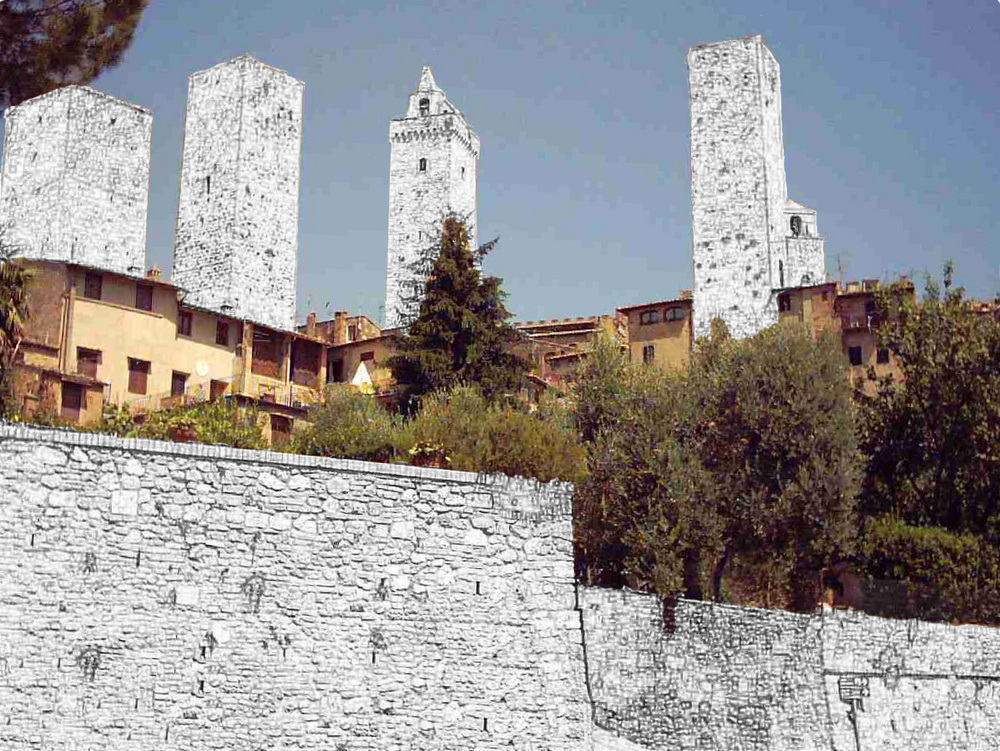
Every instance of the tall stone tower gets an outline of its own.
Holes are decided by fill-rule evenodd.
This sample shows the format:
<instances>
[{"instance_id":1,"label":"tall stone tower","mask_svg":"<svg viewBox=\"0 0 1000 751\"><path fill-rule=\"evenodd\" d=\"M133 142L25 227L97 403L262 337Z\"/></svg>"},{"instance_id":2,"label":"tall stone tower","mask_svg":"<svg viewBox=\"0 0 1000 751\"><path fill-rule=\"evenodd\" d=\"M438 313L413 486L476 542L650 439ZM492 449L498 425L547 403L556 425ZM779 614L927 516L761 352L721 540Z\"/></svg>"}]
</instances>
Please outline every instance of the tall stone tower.
<instances>
[{"instance_id":1,"label":"tall stone tower","mask_svg":"<svg viewBox=\"0 0 1000 751\"><path fill-rule=\"evenodd\" d=\"M390 122L390 188L387 278L385 306L385 328L400 326L405 318L404 302L419 279L413 279L412 265L426 249L440 239L443 218L449 211L467 219L472 247L477 247L477 168L480 151L480 140L459 110L452 105L435 81L430 67L424 67L416 91L410 95L406 116Z\"/></svg>"},{"instance_id":2,"label":"tall stone tower","mask_svg":"<svg viewBox=\"0 0 1000 751\"><path fill-rule=\"evenodd\" d=\"M172 281L188 290L188 303L283 330L294 330L304 83L246 54L190 76L183 149Z\"/></svg>"},{"instance_id":3,"label":"tall stone tower","mask_svg":"<svg viewBox=\"0 0 1000 751\"><path fill-rule=\"evenodd\" d=\"M800 216L795 226L801 230L802 215L788 205L782 136L780 68L760 35L695 46L688 53L691 124L692 222L694 269L694 324L696 337L708 334L712 318L722 317L735 337L746 337L777 321L776 289L825 281L822 238L805 239L792 231L791 216ZM815 211L810 216L815 230Z\"/></svg>"},{"instance_id":4,"label":"tall stone tower","mask_svg":"<svg viewBox=\"0 0 1000 751\"><path fill-rule=\"evenodd\" d=\"M5 136L2 167L0 171L0 242L16 256L68 262L139 276L144 273L152 115L149 110L84 86L72 85L44 94L5 111Z\"/></svg>"}]
</instances>

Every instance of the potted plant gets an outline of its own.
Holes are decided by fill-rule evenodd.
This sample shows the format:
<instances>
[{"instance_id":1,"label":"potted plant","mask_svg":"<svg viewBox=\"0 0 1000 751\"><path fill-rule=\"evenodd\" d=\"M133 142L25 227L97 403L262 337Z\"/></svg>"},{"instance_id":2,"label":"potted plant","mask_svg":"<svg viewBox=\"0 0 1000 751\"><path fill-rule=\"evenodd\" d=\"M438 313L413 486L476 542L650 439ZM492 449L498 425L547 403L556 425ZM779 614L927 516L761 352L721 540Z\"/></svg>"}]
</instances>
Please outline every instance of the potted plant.
<instances>
[{"instance_id":1,"label":"potted plant","mask_svg":"<svg viewBox=\"0 0 1000 751\"><path fill-rule=\"evenodd\" d=\"M178 442L187 442L196 441L198 437L197 424L193 417L186 415L174 415L169 418L167 434L170 440Z\"/></svg>"},{"instance_id":2,"label":"potted plant","mask_svg":"<svg viewBox=\"0 0 1000 751\"><path fill-rule=\"evenodd\" d=\"M443 446L427 441L420 441L409 450L410 462L411 466L420 466L444 468L448 468L452 460L447 456Z\"/></svg>"}]
</instances>

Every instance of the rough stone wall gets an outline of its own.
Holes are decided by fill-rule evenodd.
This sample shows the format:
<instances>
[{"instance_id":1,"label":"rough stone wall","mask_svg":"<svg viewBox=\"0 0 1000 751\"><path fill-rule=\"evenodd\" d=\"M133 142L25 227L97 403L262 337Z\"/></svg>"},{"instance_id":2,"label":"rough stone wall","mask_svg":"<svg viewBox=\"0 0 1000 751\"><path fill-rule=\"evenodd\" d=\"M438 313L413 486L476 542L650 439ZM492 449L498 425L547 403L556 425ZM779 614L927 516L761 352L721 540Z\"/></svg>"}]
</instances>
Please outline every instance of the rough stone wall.
<instances>
[{"instance_id":1,"label":"rough stone wall","mask_svg":"<svg viewBox=\"0 0 1000 751\"><path fill-rule=\"evenodd\" d=\"M594 710L596 751L629 751L636 748L665 749L832 749L842 751L914 749L986 749L996 747L1000 734L1000 630L989 628L882 619L851 611L807 615L680 601L672 610L658 597L631 592L581 587L578 596L583 618L589 688Z\"/></svg>"},{"instance_id":2,"label":"rough stone wall","mask_svg":"<svg viewBox=\"0 0 1000 751\"><path fill-rule=\"evenodd\" d=\"M815 284L820 284L826 281L824 238L813 236L786 237L785 267L784 272L786 287L805 286Z\"/></svg>"},{"instance_id":3,"label":"rough stone wall","mask_svg":"<svg viewBox=\"0 0 1000 751\"><path fill-rule=\"evenodd\" d=\"M72 262L141 277L144 271L152 115L148 110L84 86L68 86L6 109L3 163L0 175L0 239L18 255L28 258Z\"/></svg>"},{"instance_id":4,"label":"rough stone wall","mask_svg":"<svg viewBox=\"0 0 1000 751\"><path fill-rule=\"evenodd\" d=\"M826 700L820 667L819 623L807 617L781 612L711 605L707 603L680 601L672 612L659 597L624 591L580 587L579 600L583 615L589 683L595 726L628 742L655 749L821 749L828 737Z\"/></svg>"},{"instance_id":5,"label":"rough stone wall","mask_svg":"<svg viewBox=\"0 0 1000 751\"><path fill-rule=\"evenodd\" d=\"M411 296L412 282L422 283L411 272L412 263L440 239L442 221L447 213L454 212L469 221L471 248L477 247L477 167L481 147L479 139L458 109L453 106L435 82L429 67L425 67L416 91L410 96L406 117L390 121L390 188L386 298L385 305L385 328L398 327L406 316L406 298ZM428 99L427 115L421 115L420 102ZM420 171L420 159L426 159L426 170Z\"/></svg>"},{"instance_id":6,"label":"rough stone wall","mask_svg":"<svg viewBox=\"0 0 1000 751\"><path fill-rule=\"evenodd\" d=\"M245 54L190 76L184 141L172 281L188 290L188 303L283 330L295 330L299 195L304 85L292 77Z\"/></svg>"},{"instance_id":7,"label":"rough stone wall","mask_svg":"<svg viewBox=\"0 0 1000 751\"><path fill-rule=\"evenodd\" d=\"M589 749L589 707L585 691L581 629L574 599L570 486L485 482L464 473L0 425L0 747L7 749L332 749Z\"/></svg>"}]
</instances>

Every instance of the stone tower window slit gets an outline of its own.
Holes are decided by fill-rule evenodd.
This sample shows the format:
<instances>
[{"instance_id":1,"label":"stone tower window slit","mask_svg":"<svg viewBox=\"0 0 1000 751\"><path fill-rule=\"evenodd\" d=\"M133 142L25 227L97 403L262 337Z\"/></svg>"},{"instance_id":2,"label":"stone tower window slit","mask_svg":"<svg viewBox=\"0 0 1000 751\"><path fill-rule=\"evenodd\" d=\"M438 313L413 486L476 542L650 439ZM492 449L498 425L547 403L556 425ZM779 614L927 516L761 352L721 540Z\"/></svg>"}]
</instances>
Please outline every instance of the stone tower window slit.
<instances>
[{"instance_id":1,"label":"stone tower window slit","mask_svg":"<svg viewBox=\"0 0 1000 751\"><path fill-rule=\"evenodd\" d=\"M206 194L210 195L211 181L211 176L206 176Z\"/></svg>"},{"instance_id":2,"label":"stone tower window slit","mask_svg":"<svg viewBox=\"0 0 1000 751\"><path fill-rule=\"evenodd\" d=\"M422 98L419 103L419 109L421 117L429 116L430 112L430 102L428 98Z\"/></svg>"},{"instance_id":3,"label":"stone tower window slit","mask_svg":"<svg viewBox=\"0 0 1000 751\"><path fill-rule=\"evenodd\" d=\"M427 159L425 158L420 158L419 163L419 171L422 171L420 172L426 171L427 167Z\"/></svg>"},{"instance_id":4,"label":"stone tower window slit","mask_svg":"<svg viewBox=\"0 0 1000 751\"><path fill-rule=\"evenodd\" d=\"M779 287L785 287L784 278L784 272L783 261L779 261Z\"/></svg>"},{"instance_id":5,"label":"stone tower window slit","mask_svg":"<svg viewBox=\"0 0 1000 751\"><path fill-rule=\"evenodd\" d=\"M477 581L476 583L475 590L476 595L480 595L481 593L481 582Z\"/></svg>"}]
</instances>

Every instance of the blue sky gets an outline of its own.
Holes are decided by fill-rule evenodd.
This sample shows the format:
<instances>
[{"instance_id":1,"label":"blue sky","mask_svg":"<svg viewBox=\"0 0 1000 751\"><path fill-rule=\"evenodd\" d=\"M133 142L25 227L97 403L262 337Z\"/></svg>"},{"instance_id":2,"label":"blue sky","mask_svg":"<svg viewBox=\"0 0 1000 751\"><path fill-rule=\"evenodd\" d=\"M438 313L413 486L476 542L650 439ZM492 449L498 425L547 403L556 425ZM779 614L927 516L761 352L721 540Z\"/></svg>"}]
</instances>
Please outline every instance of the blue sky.
<instances>
[{"instance_id":1,"label":"blue sky","mask_svg":"<svg viewBox=\"0 0 1000 751\"><path fill-rule=\"evenodd\" d=\"M147 265L171 266L187 75L246 51L306 82L299 264L299 314L346 309L378 318L385 293L390 118L402 116L423 65L432 65L438 82L481 137L479 216L480 238L502 237L485 270L502 278L517 320L611 313L617 306L670 297L691 285L688 89L685 56L690 45L760 32L781 64L788 194L815 209L826 242L828 275L856 278L934 271L953 258L958 279L978 298L1000 293L1000 3L996 0L939 0L930 3L794 2L468 2L456 0L420 4L290 1L152 0L134 44L120 66L94 82L95 87L152 108L154 115L147 253Z\"/></svg>"}]
</instances>

